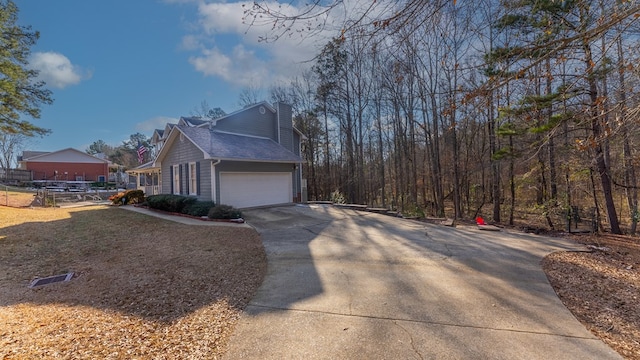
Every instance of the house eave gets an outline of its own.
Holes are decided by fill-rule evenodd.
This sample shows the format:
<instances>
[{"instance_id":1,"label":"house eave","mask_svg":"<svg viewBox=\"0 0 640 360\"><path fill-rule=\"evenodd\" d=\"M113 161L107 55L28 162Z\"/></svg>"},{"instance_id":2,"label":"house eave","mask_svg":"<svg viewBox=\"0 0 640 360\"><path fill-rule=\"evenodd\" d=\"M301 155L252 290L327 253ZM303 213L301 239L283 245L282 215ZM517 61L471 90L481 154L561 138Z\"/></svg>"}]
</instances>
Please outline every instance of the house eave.
<instances>
[{"instance_id":1,"label":"house eave","mask_svg":"<svg viewBox=\"0 0 640 360\"><path fill-rule=\"evenodd\" d=\"M169 133L166 142L162 146L159 151L158 155L156 157L153 162L153 167L159 167L166 154L173 143L177 137L181 134L190 142L202 152L204 157L206 158L210 155L190 138L186 133L181 130L179 126L174 126Z\"/></svg>"},{"instance_id":2,"label":"house eave","mask_svg":"<svg viewBox=\"0 0 640 360\"><path fill-rule=\"evenodd\" d=\"M269 163L273 163L296 164L300 164L304 162L302 159L298 160L279 160L261 159L257 159L235 158L228 158L212 156L208 156L204 159L211 160L230 161L239 162L246 162Z\"/></svg>"}]
</instances>

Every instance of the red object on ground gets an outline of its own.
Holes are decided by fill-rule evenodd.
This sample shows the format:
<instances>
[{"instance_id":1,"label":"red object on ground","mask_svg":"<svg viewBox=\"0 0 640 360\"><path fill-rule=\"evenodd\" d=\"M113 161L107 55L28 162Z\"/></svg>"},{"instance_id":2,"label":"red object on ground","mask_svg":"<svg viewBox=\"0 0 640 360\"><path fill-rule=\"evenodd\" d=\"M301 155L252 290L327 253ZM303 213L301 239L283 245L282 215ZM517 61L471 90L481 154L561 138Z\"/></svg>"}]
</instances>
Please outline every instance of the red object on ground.
<instances>
[{"instance_id":1,"label":"red object on ground","mask_svg":"<svg viewBox=\"0 0 640 360\"><path fill-rule=\"evenodd\" d=\"M483 218L481 217L477 217L476 220L477 225L486 225L486 223L485 223Z\"/></svg>"}]
</instances>

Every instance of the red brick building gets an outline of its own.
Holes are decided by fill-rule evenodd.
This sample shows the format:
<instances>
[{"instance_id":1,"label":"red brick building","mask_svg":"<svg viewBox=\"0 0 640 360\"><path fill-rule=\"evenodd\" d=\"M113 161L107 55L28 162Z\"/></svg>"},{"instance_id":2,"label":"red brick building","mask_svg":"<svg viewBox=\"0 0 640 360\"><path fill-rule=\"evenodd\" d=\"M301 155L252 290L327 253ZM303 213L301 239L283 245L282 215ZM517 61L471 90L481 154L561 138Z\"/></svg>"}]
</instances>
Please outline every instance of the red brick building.
<instances>
[{"instance_id":1,"label":"red brick building","mask_svg":"<svg viewBox=\"0 0 640 360\"><path fill-rule=\"evenodd\" d=\"M33 180L68 181L96 181L103 182L107 181L109 173L108 161L93 156L72 148L65 149L53 152L46 152L24 151L22 157L18 161L20 169L29 170L33 172Z\"/></svg>"}]
</instances>

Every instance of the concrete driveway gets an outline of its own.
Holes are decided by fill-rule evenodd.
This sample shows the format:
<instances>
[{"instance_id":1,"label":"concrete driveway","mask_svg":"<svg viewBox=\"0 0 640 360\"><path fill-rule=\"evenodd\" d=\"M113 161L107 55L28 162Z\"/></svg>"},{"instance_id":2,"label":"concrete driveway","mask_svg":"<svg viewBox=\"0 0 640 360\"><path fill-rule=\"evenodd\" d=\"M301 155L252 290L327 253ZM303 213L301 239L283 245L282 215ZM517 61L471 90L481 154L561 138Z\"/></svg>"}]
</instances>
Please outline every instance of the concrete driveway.
<instances>
[{"instance_id":1,"label":"concrete driveway","mask_svg":"<svg viewBox=\"0 0 640 360\"><path fill-rule=\"evenodd\" d=\"M474 228L448 228L374 214L336 208L329 205L307 205L245 211L245 219L261 233L268 257L268 272L264 282L242 316L230 344L226 359L621 359L616 353L586 330L559 301L541 269L540 261L546 254L560 250L585 250L580 246L561 240L520 233L480 231Z\"/></svg>"}]
</instances>

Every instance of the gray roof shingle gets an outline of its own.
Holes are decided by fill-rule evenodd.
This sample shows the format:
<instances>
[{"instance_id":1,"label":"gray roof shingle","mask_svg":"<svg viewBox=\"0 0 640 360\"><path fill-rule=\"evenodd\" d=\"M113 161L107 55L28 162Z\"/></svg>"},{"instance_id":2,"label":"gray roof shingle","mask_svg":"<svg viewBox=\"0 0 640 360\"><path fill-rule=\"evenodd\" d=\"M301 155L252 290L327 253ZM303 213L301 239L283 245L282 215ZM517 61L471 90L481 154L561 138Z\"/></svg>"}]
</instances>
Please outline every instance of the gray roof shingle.
<instances>
[{"instance_id":1,"label":"gray roof shingle","mask_svg":"<svg viewBox=\"0 0 640 360\"><path fill-rule=\"evenodd\" d=\"M201 118L195 117L181 117L182 120L186 123L192 126L196 126L204 124L210 121Z\"/></svg>"},{"instance_id":2,"label":"gray roof shingle","mask_svg":"<svg viewBox=\"0 0 640 360\"><path fill-rule=\"evenodd\" d=\"M247 136L210 130L206 128L179 126L179 130L183 132L192 142L208 154L211 158L243 161L284 162L297 163L302 162L301 157L296 155L271 139Z\"/></svg>"}]
</instances>

